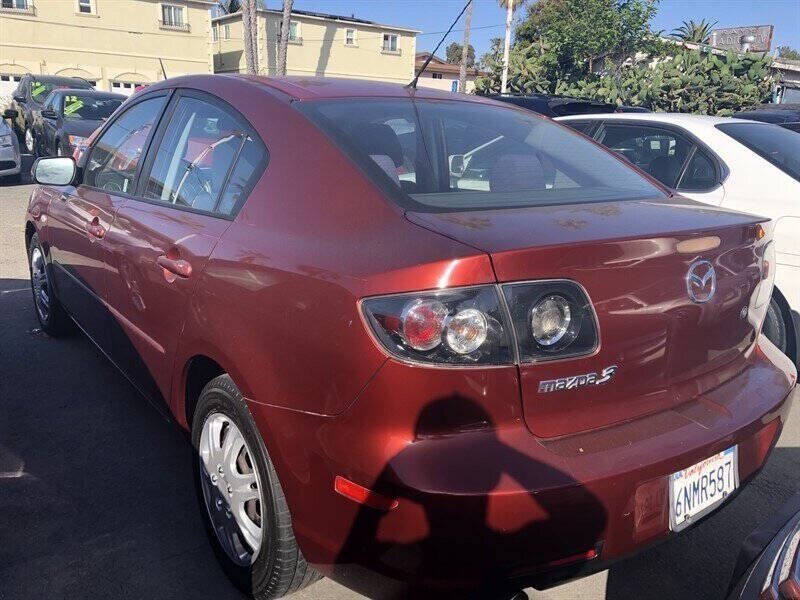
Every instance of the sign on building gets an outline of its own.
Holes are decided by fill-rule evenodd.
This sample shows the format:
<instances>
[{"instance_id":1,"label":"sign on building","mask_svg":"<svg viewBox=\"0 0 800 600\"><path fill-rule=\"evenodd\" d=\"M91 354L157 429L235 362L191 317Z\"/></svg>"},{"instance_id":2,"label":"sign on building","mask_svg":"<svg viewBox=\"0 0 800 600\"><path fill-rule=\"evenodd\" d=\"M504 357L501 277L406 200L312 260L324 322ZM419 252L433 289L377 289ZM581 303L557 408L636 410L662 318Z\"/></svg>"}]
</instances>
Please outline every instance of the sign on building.
<instances>
[{"instance_id":1,"label":"sign on building","mask_svg":"<svg viewBox=\"0 0 800 600\"><path fill-rule=\"evenodd\" d=\"M718 29L712 31L710 41L711 46L726 50L760 52L768 52L770 51L774 27L773 25L761 25L757 26L748 26Z\"/></svg>"}]
</instances>

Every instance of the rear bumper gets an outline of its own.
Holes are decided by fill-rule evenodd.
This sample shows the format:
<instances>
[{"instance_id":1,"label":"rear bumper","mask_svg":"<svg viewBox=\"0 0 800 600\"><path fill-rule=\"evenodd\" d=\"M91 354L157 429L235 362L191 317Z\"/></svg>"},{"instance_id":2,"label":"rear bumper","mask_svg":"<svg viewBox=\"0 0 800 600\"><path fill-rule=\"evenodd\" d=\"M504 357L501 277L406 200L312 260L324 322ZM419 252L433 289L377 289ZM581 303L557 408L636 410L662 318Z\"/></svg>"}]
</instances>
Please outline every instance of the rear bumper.
<instances>
[{"instance_id":1,"label":"rear bumper","mask_svg":"<svg viewBox=\"0 0 800 600\"><path fill-rule=\"evenodd\" d=\"M739 448L739 478L742 486L761 467L778 438L790 408L796 373L786 357L767 344L754 350L743 372L704 395L672 409L594 431L546 440L533 437L522 420L516 369L454 370L420 368L388 360L348 412L333 418L293 417L313 428L305 443L319 445L315 451L304 450L302 464L293 456L279 469L299 541L306 557L323 572L371 595L397 584L435 590L470 589L485 585L546 586L566 578L586 574L669 536L668 475L736 444ZM333 492L331 483L337 474L397 501L396 508L385 512L360 505ZM252 405L258 423L269 417L261 405ZM281 461L294 442L284 435Z\"/></svg>"}]
</instances>

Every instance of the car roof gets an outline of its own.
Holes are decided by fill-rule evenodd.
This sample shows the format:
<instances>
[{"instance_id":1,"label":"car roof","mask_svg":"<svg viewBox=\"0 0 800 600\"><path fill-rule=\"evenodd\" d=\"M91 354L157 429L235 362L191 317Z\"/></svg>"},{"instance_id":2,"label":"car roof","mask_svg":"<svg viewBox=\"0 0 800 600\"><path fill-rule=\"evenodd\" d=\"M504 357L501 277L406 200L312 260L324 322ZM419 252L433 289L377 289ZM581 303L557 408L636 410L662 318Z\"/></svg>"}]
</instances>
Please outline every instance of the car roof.
<instances>
[{"instance_id":1,"label":"car roof","mask_svg":"<svg viewBox=\"0 0 800 600\"><path fill-rule=\"evenodd\" d=\"M30 76L34 81L62 84L81 82L87 85L92 86L88 81L78 77L53 76L51 75L41 75L31 74Z\"/></svg>"},{"instance_id":2,"label":"car roof","mask_svg":"<svg viewBox=\"0 0 800 600\"><path fill-rule=\"evenodd\" d=\"M204 82L219 81L220 78L233 78L250 82L278 92L292 100L308 100L364 97L385 98L407 98L411 96L418 98L431 99L454 100L501 105L499 102L474 95L457 94L430 88L420 87L413 90L400 83L394 83L342 78L294 76L280 77L270 77L240 74L217 74L213 75L189 75L157 82L148 88L153 90L186 85L202 89Z\"/></svg>"},{"instance_id":3,"label":"car roof","mask_svg":"<svg viewBox=\"0 0 800 600\"><path fill-rule=\"evenodd\" d=\"M61 88L53 90L52 94L79 94L85 97L95 97L111 99L119 99L124 100L128 97L122 94L93 89L75 88Z\"/></svg>"},{"instance_id":4,"label":"car roof","mask_svg":"<svg viewBox=\"0 0 800 600\"><path fill-rule=\"evenodd\" d=\"M555 120L562 121L593 120L636 121L650 121L658 123L665 123L679 125L686 127L701 125L707 125L711 126L724 123L738 122L747 123L752 123L753 121L728 117L721 117L705 115L700 115L680 113L611 113L609 114L593 114L559 117Z\"/></svg>"}]
</instances>

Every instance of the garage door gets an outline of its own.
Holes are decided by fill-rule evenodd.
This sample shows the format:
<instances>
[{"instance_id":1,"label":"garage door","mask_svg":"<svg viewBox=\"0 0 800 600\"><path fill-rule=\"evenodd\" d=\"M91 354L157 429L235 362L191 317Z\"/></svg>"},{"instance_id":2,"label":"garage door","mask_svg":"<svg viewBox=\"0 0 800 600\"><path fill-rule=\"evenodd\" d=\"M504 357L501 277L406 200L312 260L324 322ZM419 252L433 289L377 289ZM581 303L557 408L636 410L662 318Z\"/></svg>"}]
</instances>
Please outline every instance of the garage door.
<instances>
[{"instance_id":1,"label":"garage door","mask_svg":"<svg viewBox=\"0 0 800 600\"><path fill-rule=\"evenodd\" d=\"M112 89L111 90L112 92L122 94L129 96L133 94L136 90L137 86L143 85L142 83L126 82L116 81L112 81L111 84Z\"/></svg>"},{"instance_id":2,"label":"garage door","mask_svg":"<svg viewBox=\"0 0 800 600\"><path fill-rule=\"evenodd\" d=\"M12 94L17 87L22 76L20 75L16 75L0 74L0 107L5 107L10 103Z\"/></svg>"}]
</instances>

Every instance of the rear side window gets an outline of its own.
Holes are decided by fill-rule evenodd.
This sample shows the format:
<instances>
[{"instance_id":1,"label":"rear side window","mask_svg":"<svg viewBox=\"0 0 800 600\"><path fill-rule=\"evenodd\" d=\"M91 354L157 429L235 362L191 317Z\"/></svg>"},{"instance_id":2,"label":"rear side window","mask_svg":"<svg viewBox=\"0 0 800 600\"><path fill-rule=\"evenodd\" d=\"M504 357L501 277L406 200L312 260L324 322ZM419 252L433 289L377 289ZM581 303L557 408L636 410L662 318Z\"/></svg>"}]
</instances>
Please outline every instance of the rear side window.
<instances>
[{"instance_id":1,"label":"rear side window","mask_svg":"<svg viewBox=\"0 0 800 600\"><path fill-rule=\"evenodd\" d=\"M240 205L256 175L265 153L260 141L255 140L241 119L218 104L183 95L179 100L158 144L148 175L144 179L143 197L179 207L231 215Z\"/></svg>"},{"instance_id":2,"label":"rear side window","mask_svg":"<svg viewBox=\"0 0 800 600\"><path fill-rule=\"evenodd\" d=\"M693 144L673 131L646 125L605 123L599 141L657 179L666 186L674 188Z\"/></svg>"},{"instance_id":3,"label":"rear side window","mask_svg":"<svg viewBox=\"0 0 800 600\"><path fill-rule=\"evenodd\" d=\"M332 137L392 199L413 210L433 212L580 203L664 196L662 192L633 170L590 142L566 128L532 114L509 107L460 101L414 100L410 99L357 99L296 102L296 106Z\"/></svg>"},{"instance_id":4,"label":"rear side window","mask_svg":"<svg viewBox=\"0 0 800 600\"><path fill-rule=\"evenodd\" d=\"M569 121L563 121L563 124L582 133L591 137L598 123L591 121Z\"/></svg>"},{"instance_id":5,"label":"rear side window","mask_svg":"<svg viewBox=\"0 0 800 600\"><path fill-rule=\"evenodd\" d=\"M93 147L86 165L86 173L84 179L86 185L103 189L113 193L134 194L134 182L143 149L153 127L163 108L166 98L160 96L141 101L128 109L108 127Z\"/></svg>"},{"instance_id":6,"label":"rear side window","mask_svg":"<svg viewBox=\"0 0 800 600\"><path fill-rule=\"evenodd\" d=\"M713 162L705 153L698 149L690 160L682 177L677 187L678 190L697 191L709 190L717 186L717 174L715 166Z\"/></svg>"},{"instance_id":7,"label":"rear side window","mask_svg":"<svg viewBox=\"0 0 800 600\"><path fill-rule=\"evenodd\" d=\"M795 179L800 181L800 135L788 129L770 124L752 122L754 123L727 123L716 125L717 128L774 165Z\"/></svg>"}]
</instances>

